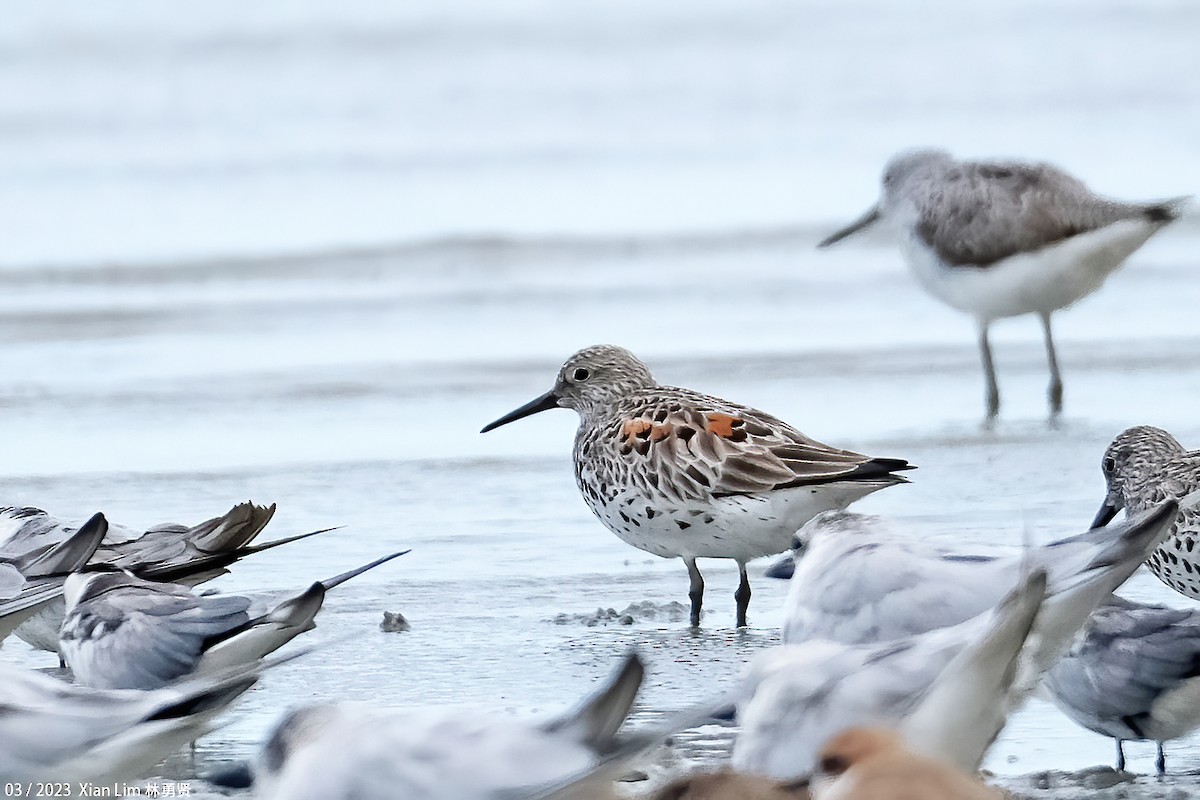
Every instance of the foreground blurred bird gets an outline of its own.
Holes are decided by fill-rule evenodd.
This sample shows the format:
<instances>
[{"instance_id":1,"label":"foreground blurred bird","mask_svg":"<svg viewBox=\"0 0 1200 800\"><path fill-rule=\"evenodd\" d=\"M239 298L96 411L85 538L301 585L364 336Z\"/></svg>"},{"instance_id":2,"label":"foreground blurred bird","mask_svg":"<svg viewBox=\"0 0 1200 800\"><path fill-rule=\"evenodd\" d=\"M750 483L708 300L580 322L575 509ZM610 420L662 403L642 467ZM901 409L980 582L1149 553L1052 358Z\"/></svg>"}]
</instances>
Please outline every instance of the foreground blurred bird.
<instances>
[{"instance_id":1,"label":"foreground blurred bird","mask_svg":"<svg viewBox=\"0 0 1200 800\"><path fill-rule=\"evenodd\" d=\"M833 734L851 725L874 724L898 725L918 751L974 769L1009 712L1030 693L1040 675L1057 661L1087 619L1170 532L1179 505L1169 500L1153 510L1134 516L1109 533L1116 542L1094 550L1082 569L1060 583L1040 603L1029 644L1021 652L1020 623L1027 611L1033 588L1017 589L998 608L953 626L938 628L900 639L884 638L893 629L925 629L918 621L927 610L939 621L938 605L971 595L972 583L954 584L947 593L936 578L913 582L911 564L884 556L879 579L886 588L894 573L914 589L910 609L904 595L872 594L870 575L858 586L862 602L868 610L864 620L842 619L828 626L810 621L811 631L846 629L857 644L841 644L819 636L762 654L754 661L737 715L744 728L734 747L734 767L780 778L802 777L811 768L816 748ZM1020 654L1020 671L1010 688L996 678L1015 644ZM993 689L961 691L982 674ZM847 597L831 597L833 608L849 608ZM945 714L912 711L915 703L925 709L946 708ZM859 542L863 551L872 552L872 542ZM947 702L937 699L948 693L958 698ZM919 602L925 588L930 602ZM986 584L980 580L980 593L986 596Z\"/></svg>"},{"instance_id":2,"label":"foreground blurred bird","mask_svg":"<svg viewBox=\"0 0 1200 800\"><path fill-rule=\"evenodd\" d=\"M955 763L965 769L975 769L1006 722L1007 716L1022 701L1039 669L1036 653L1021 654L1043 604L1047 576L1039 571L1025 577L996 609L959 625L881 644L845 645L827 641L782 646L756 656L743 683L743 696L737 705L737 718L742 727L734 746L732 764L737 770L784 780L804 779L816 769L819 747L837 733L856 725L882 725L899 728L921 753Z\"/></svg>"},{"instance_id":3,"label":"foreground blurred bird","mask_svg":"<svg viewBox=\"0 0 1200 800\"><path fill-rule=\"evenodd\" d=\"M873 458L821 444L765 412L688 390L658 384L644 364L624 348L601 344L576 352L560 369L553 390L482 428L484 432L551 408L571 408L581 415L573 452L577 484L586 502L600 520L623 541L660 557L682 557L690 575L691 625L699 626L704 583L696 563L697 558L730 558L738 562L737 627L744 627L751 593L745 564L751 559L787 550L793 533L820 511L843 507L879 489L907 481L894 473L914 467L902 459Z\"/></svg>"},{"instance_id":4,"label":"foreground blurred bird","mask_svg":"<svg viewBox=\"0 0 1200 800\"><path fill-rule=\"evenodd\" d=\"M1151 740L1157 744L1156 772L1161 776L1165 771L1164 742L1185 736L1200 727L1200 612L1136 603L1114 596L1110 602L1095 612L1066 656L1048 672L1045 684L1052 700L1073 720L1089 730L1115 738L1117 747L1117 770L1125 770L1124 740Z\"/></svg>"},{"instance_id":5,"label":"foreground blurred bird","mask_svg":"<svg viewBox=\"0 0 1200 800\"><path fill-rule=\"evenodd\" d=\"M984 784L976 776L944 762L915 753L907 748L903 737L894 731L880 728L852 728L834 737L820 750L818 771L812 784L813 797L817 800L1004 800L1003 793Z\"/></svg>"},{"instance_id":6,"label":"foreground blurred bird","mask_svg":"<svg viewBox=\"0 0 1200 800\"><path fill-rule=\"evenodd\" d=\"M96 784L132 779L145 773L165 757L209 731L216 716L256 682L266 665L254 664L176 683L153 691L108 691L74 686L41 674L5 665L0 666L0 773L6 781L90 782Z\"/></svg>"},{"instance_id":7,"label":"foreground blurred bird","mask_svg":"<svg viewBox=\"0 0 1200 800\"><path fill-rule=\"evenodd\" d=\"M1149 557L1147 566L1159 579L1175 590L1193 599L1200 599L1200 511L1184 497L1200 489L1200 451L1188 451L1167 431L1151 426L1136 426L1126 430L1116 437L1105 451L1101 464L1106 483L1106 496L1093 522L1093 527L1105 526L1121 509L1135 513L1169 498L1181 499L1181 508L1174 535Z\"/></svg>"},{"instance_id":8,"label":"foreground blurred bird","mask_svg":"<svg viewBox=\"0 0 1200 800\"><path fill-rule=\"evenodd\" d=\"M864 216L819 243L825 248L880 220L895 229L910 269L929 294L976 318L985 377L987 417L995 417L999 409L999 394L988 333L990 324L998 319L1032 313L1041 318L1051 377L1048 395L1053 414L1062 408L1062 383L1051 331L1051 314L1091 293L1152 235L1180 216L1187 197L1144 203L1119 202L1093 193L1080 181L1046 163L959 161L945 151L928 149L901 153L890 160L883 171L881 199Z\"/></svg>"},{"instance_id":9,"label":"foreground blurred bird","mask_svg":"<svg viewBox=\"0 0 1200 800\"><path fill-rule=\"evenodd\" d=\"M616 741L593 763L584 770L566 774L535 789L506 794L511 800L518 797L522 800L621 800L627 793L617 789L619 782L655 751L669 744L676 735L683 731L711 724L728 718L729 709L736 699L736 695L726 694L666 714L653 725L640 727L635 734L624 734ZM715 779L707 782L702 774L697 774L694 781L681 781L677 784L691 793L686 796L712 789L719 783L722 792L743 791L748 797L768 800L768 796L761 794L772 781L737 773L731 782ZM790 800L805 800L807 794L789 795Z\"/></svg>"},{"instance_id":10,"label":"foreground blurred bird","mask_svg":"<svg viewBox=\"0 0 1200 800\"><path fill-rule=\"evenodd\" d=\"M510 717L459 710L391 710L343 705L315 705L286 714L265 743L251 775L234 773L212 777L219 784L244 785L243 777L252 780L258 798L284 800L380 800L407 797L429 800L492 800L538 796L539 787L588 771L614 744L614 736L628 714L646 673L641 659L632 653L596 693L565 715L538 724Z\"/></svg>"},{"instance_id":11,"label":"foreground blurred bird","mask_svg":"<svg viewBox=\"0 0 1200 800\"><path fill-rule=\"evenodd\" d=\"M314 618L321 608L327 591L409 551L397 552L330 579L315 583L302 593L278 604L270 612L250 620L247 611L251 600L238 596L195 596L185 586L141 580L124 571L72 574L65 583L66 612L60 635L60 650L79 683L103 689L155 689L186 675L199 675L258 661L302 633L315 628Z\"/></svg>"},{"instance_id":12,"label":"foreground blurred bird","mask_svg":"<svg viewBox=\"0 0 1200 800\"><path fill-rule=\"evenodd\" d=\"M647 800L811 800L807 781L798 783L778 781L760 776L725 769L720 771L693 773L679 777L653 792Z\"/></svg>"},{"instance_id":13,"label":"foreground blurred bird","mask_svg":"<svg viewBox=\"0 0 1200 800\"><path fill-rule=\"evenodd\" d=\"M1131 573L1161 538L1162 525L1150 522L1144 512L1121 524L1073 536L1005 556L984 556L948 550L917 535L892 530L883 519L844 512L831 512L814 519L799 532L798 560L784 608L783 641L788 644L823 638L848 644L880 642L960 623L994 606L1011 588L1024 568L1041 568L1049 575L1048 595L1056 596L1096 579L1107 581L1114 564L1122 564Z\"/></svg>"},{"instance_id":14,"label":"foreground blurred bird","mask_svg":"<svg viewBox=\"0 0 1200 800\"><path fill-rule=\"evenodd\" d=\"M274 509L242 504L224 516L188 529L177 526L160 526L131 541L100 549L109 566L123 568L144 579L192 586L227 573L227 567L245 557L334 530L327 528L277 539L261 544L253 543L266 521ZM18 596L0 602L0 639L17 628L19 636L38 649L57 653L60 629L65 611L62 599L63 575L29 580ZM239 524L247 517L262 523ZM100 562L101 555L93 556L92 563Z\"/></svg>"}]
</instances>

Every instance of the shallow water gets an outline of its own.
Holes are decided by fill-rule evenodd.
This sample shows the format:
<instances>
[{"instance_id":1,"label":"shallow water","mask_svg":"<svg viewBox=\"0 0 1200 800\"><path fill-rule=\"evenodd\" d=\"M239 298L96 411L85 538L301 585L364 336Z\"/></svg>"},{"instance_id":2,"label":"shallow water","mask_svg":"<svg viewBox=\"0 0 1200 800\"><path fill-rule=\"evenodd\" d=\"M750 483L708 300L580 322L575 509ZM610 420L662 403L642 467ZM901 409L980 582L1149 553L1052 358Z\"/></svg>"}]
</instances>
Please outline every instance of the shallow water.
<instances>
[{"instance_id":1,"label":"shallow water","mask_svg":"<svg viewBox=\"0 0 1200 800\"><path fill-rule=\"evenodd\" d=\"M569 16L548 3L440 4L435 8L266 3L248 15L216 2L167 17L152 4L126 2L125 11L76 10L67 20L24 8L0 34L6 92L0 92L0 220L6 245L0 277L0 432L5 503L39 505L68 518L103 510L122 524L202 520L245 498L280 504L270 536L338 524L341 530L244 563L216 584L227 590L298 589L400 547L414 552L332 592L313 639L342 641L272 673L199 748L201 766L247 756L284 708L317 699L473 704L546 714L572 704L634 644L652 664L638 721L720 692L754 652L775 643L785 585L760 577L767 560L752 565L751 631L732 631L736 569L723 561L702 564L709 586L704 630L657 619L597 628L555 617L687 600L684 567L626 547L591 517L574 488L569 461L573 414L546 414L480 437L481 425L546 390L565 355L595 341L621 342L645 358L659 378L770 410L826 442L920 464L911 484L868 497L857 509L897 517L936 540L997 550L1082 531L1103 495L1098 461L1110 437L1132 423L1156 423L1200 445L1196 218L1162 232L1095 296L1055 319L1066 384L1066 415L1053 426L1045 420L1045 365L1036 321L1004 321L994 331L1004 410L995 429L981 428L982 389L971 323L923 295L884 240L870 238L818 253L813 243L873 199L877 169L891 150L927 140L970 153L1036 154L1063 164L1114 196L1168 196L1193 190L1199 171L1197 82L1161 79L1165 60L1179 76L1200 74L1199 13L1190 3L935 6L926 17L878 4L695 3L683 8L590 2ZM1006 774L1109 763L1113 746L1035 701L1013 720L987 765ZM1132 596L1188 605L1145 573L1130 584ZM1171 770L1200 770L1194 738L1168 746ZM3 660L49 667L54 659L10 641ZM414 630L396 635L377 630L383 611L403 611ZM728 733L701 736L701 757L719 758ZM1148 772L1153 748L1131 745L1131 766Z\"/></svg>"}]
</instances>

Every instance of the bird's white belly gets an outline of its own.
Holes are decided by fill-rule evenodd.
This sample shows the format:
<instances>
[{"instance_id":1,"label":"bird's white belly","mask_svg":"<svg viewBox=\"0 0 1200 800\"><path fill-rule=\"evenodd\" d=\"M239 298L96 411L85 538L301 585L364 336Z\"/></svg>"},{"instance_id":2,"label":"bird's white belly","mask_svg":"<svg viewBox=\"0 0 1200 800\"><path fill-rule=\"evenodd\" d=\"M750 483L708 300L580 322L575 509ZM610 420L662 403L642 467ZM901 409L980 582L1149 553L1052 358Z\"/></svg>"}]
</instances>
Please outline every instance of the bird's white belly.
<instances>
[{"instance_id":1,"label":"bird's white belly","mask_svg":"<svg viewBox=\"0 0 1200 800\"><path fill-rule=\"evenodd\" d=\"M604 524L622 540L638 548L662 557L730 558L745 561L782 552L790 548L793 535L802 525L820 512L844 506L888 484L856 481L780 490L765 494L716 498L705 501L668 502L664 497L651 499L638 492L627 491L612 498L589 504Z\"/></svg>"},{"instance_id":2,"label":"bird's white belly","mask_svg":"<svg viewBox=\"0 0 1200 800\"><path fill-rule=\"evenodd\" d=\"M58 652L59 646L59 633L65 614L65 606L62 598L58 598L21 623L14 632L17 637L36 649L52 652Z\"/></svg>"},{"instance_id":3,"label":"bird's white belly","mask_svg":"<svg viewBox=\"0 0 1200 800\"><path fill-rule=\"evenodd\" d=\"M1162 224L1136 220L1125 220L1095 231L1079 235L1034 252L1012 256L988 267L949 267L938 258L935 252L913 234L903 237L906 260L919 283L938 299L985 322L1028 313L1048 313L1068 306L1092 292L1159 228Z\"/></svg>"},{"instance_id":4,"label":"bird's white belly","mask_svg":"<svg viewBox=\"0 0 1200 800\"><path fill-rule=\"evenodd\" d=\"M63 659L71 669L75 679L81 685L102 689L131 688L142 688L116 685L110 678L103 656L95 642L82 642L77 639L63 639L58 649Z\"/></svg>"}]
</instances>

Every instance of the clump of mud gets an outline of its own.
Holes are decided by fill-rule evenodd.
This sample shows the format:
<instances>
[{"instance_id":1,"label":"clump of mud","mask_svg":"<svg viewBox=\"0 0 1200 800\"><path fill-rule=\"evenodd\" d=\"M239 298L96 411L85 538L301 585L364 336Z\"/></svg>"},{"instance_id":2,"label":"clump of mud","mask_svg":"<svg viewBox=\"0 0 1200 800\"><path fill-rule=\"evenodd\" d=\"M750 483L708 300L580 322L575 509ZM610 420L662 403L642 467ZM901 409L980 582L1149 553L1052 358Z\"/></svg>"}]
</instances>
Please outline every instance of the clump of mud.
<instances>
[{"instance_id":1,"label":"clump of mud","mask_svg":"<svg viewBox=\"0 0 1200 800\"><path fill-rule=\"evenodd\" d=\"M643 601L631 604L621 611L610 608L597 608L594 612L583 614L574 614L560 613L553 618L554 624L563 625L581 624L587 627L604 627L612 625L630 626L640 622L665 622L676 623L687 619L689 612L688 607L676 601L661 604L650 601Z\"/></svg>"},{"instance_id":2,"label":"clump of mud","mask_svg":"<svg viewBox=\"0 0 1200 800\"><path fill-rule=\"evenodd\" d=\"M387 632L407 632L411 630L411 625L402 613L383 611L383 620L379 626L380 630Z\"/></svg>"},{"instance_id":3,"label":"clump of mud","mask_svg":"<svg viewBox=\"0 0 1200 800\"><path fill-rule=\"evenodd\" d=\"M1073 772L1055 771L1038 772L1018 777L1005 777L990 781L1000 786L1015 800L1187 800L1200 796L1200 775L1167 775L1160 781L1157 777L1121 772L1106 766Z\"/></svg>"}]
</instances>

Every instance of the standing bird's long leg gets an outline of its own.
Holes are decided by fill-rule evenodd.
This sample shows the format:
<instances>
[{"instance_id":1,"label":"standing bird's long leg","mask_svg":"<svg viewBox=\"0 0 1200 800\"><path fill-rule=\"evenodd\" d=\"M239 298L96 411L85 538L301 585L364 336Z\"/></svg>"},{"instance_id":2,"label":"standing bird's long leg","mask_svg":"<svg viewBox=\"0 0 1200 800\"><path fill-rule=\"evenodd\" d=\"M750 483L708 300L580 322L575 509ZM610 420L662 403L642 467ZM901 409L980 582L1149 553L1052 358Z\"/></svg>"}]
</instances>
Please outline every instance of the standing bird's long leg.
<instances>
[{"instance_id":1,"label":"standing bird's long leg","mask_svg":"<svg viewBox=\"0 0 1200 800\"><path fill-rule=\"evenodd\" d=\"M704 580L698 568L694 557L684 557L684 562L687 567L690 580L689 596L691 603L691 614L690 619L692 627L699 627L704 590Z\"/></svg>"},{"instance_id":2,"label":"standing bird's long leg","mask_svg":"<svg viewBox=\"0 0 1200 800\"><path fill-rule=\"evenodd\" d=\"M1117 771L1125 771L1126 760L1123 750L1123 740L1118 738L1116 740L1117 754Z\"/></svg>"},{"instance_id":3,"label":"standing bird's long leg","mask_svg":"<svg viewBox=\"0 0 1200 800\"><path fill-rule=\"evenodd\" d=\"M982 363L985 375L986 388L987 419L993 419L998 415L999 407L999 394L990 344L988 336L988 322L980 322L979 341Z\"/></svg>"},{"instance_id":4,"label":"standing bird's long leg","mask_svg":"<svg viewBox=\"0 0 1200 800\"><path fill-rule=\"evenodd\" d=\"M1051 378L1048 393L1052 415L1060 414L1062 407L1063 387L1052 336L1050 313L1040 314L1044 331L1045 342Z\"/></svg>"},{"instance_id":5,"label":"standing bird's long leg","mask_svg":"<svg viewBox=\"0 0 1200 800\"><path fill-rule=\"evenodd\" d=\"M736 624L738 628L744 628L748 626L747 619L747 613L751 595L751 590L749 582L745 563L740 561L738 562L740 577L740 583L734 595L736 603L737 613L737 620Z\"/></svg>"},{"instance_id":6,"label":"standing bird's long leg","mask_svg":"<svg viewBox=\"0 0 1200 800\"><path fill-rule=\"evenodd\" d=\"M1156 742L1157 748L1157 755L1155 765L1156 765L1157 777L1161 779L1165 776L1165 754L1163 750L1162 742Z\"/></svg>"}]
</instances>

